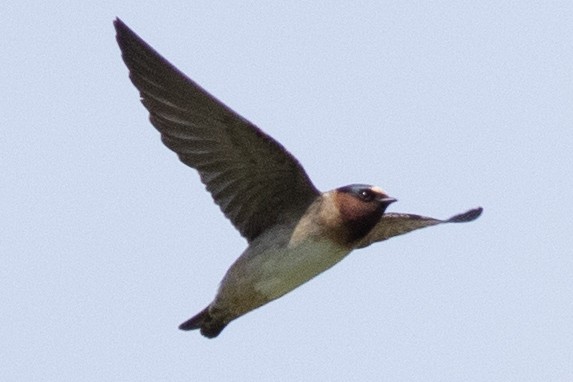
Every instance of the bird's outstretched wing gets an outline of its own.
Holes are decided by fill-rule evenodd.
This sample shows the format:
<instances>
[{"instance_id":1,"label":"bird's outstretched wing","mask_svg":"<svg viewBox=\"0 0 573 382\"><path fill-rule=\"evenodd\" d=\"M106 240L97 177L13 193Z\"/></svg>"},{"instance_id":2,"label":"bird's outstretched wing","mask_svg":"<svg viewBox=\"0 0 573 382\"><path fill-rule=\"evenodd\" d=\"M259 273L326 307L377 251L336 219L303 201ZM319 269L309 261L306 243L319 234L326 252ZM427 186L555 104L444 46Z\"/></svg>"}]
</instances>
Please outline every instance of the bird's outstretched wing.
<instances>
[{"instance_id":1,"label":"bird's outstretched wing","mask_svg":"<svg viewBox=\"0 0 573 382\"><path fill-rule=\"evenodd\" d=\"M385 213L377 224L356 246L356 248L363 248L368 246L373 243L386 240L392 237L400 235L419 229L445 223L456 223L469 222L478 218L481 214L483 210L481 206L456 215L446 220L442 220L418 215L402 213Z\"/></svg>"},{"instance_id":2,"label":"bird's outstretched wing","mask_svg":"<svg viewBox=\"0 0 573 382\"><path fill-rule=\"evenodd\" d=\"M130 72L130 78L140 93L142 103L150 113L150 122L160 131L163 143L176 153L182 162L198 170L202 181L224 213L247 240L251 241L265 229L286 217L302 213L319 193L297 160L276 141L216 99L172 65L117 18L114 23L123 59Z\"/></svg>"}]
</instances>

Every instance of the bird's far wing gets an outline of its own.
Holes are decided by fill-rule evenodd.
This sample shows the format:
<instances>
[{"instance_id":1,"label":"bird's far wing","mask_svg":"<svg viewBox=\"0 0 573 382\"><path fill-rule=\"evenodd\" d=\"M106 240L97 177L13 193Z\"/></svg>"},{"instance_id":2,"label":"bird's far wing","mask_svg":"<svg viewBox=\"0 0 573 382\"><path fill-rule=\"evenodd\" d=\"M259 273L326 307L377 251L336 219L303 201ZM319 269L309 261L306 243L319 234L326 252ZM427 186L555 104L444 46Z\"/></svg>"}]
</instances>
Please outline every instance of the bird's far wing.
<instances>
[{"instance_id":1,"label":"bird's far wing","mask_svg":"<svg viewBox=\"0 0 573 382\"><path fill-rule=\"evenodd\" d=\"M386 240L392 237L400 235L419 229L445 223L456 223L469 222L478 218L481 214L483 210L481 206L456 215L446 220L442 220L418 215L402 213L385 213L377 224L358 244L355 248L363 248L368 246L373 243Z\"/></svg>"},{"instance_id":2,"label":"bird's far wing","mask_svg":"<svg viewBox=\"0 0 573 382\"><path fill-rule=\"evenodd\" d=\"M130 72L130 78L140 93L142 103L150 113L150 120L160 133L163 143L176 153L182 162L198 170L202 181L224 213L247 240L251 241L267 227L272 225L288 214L301 214L319 193L297 160L276 141L216 99L172 65L117 18L114 23L123 59Z\"/></svg>"}]
</instances>

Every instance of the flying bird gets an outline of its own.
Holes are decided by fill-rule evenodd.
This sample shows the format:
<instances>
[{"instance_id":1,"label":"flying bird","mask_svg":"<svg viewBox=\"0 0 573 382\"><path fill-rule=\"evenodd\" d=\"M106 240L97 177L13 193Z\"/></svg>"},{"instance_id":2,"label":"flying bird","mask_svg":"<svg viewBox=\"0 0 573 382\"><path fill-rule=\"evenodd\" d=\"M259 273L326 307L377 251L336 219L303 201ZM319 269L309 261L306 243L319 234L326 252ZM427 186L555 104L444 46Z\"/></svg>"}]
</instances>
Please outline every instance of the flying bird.
<instances>
[{"instance_id":1,"label":"flying bird","mask_svg":"<svg viewBox=\"0 0 573 382\"><path fill-rule=\"evenodd\" d=\"M469 222L481 216L482 208L478 207L444 220L404 213L385 213L387 206L397 201L380 188L365 184L353 184L322 193L313 184L298 160L278 142L212 96L160 55L120 20L114 21L118 43L131 80L140 93L141 101L150 114L150 121L160 133L163 143L178 155L183 163L197 170L202 181L224 214L248 242L248 246L224 275L214 299L206 308L179 326L183 330L199 329L208 338L216 337L233 320L291 291L339 262L353 250L422 228L445 223Z\"/></svg>"}]
</instances>

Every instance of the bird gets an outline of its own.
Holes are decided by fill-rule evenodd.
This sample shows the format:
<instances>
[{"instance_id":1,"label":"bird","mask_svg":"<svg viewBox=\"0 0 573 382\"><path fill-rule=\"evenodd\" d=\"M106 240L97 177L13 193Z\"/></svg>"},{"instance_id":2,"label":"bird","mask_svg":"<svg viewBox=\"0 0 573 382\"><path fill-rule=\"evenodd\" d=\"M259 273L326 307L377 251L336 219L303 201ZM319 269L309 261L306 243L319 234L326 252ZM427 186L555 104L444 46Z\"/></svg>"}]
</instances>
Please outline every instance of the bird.
<instances>
[{"instance_id":1,"label":"bird","mask_svg":"<svg viewBox=\"0 0 573 382\"><path fill-rule=\"evenodd\" d=\"M298 160L273 138L215 98L158 53L117 17L114 21L117 41L131 80L139 92L141 101L149 113L150 122L159 131L163 143L176 154L183 163L198 171L200 178L223 213L249 244L224 275L213 300L201 311L178 327L182 330L198 330L207 338L217 337L230 322L284 295L335 265L353 251L419 229L446 223L470 222L478 218L484 209L477 207L443 220L407 213L386 212L387 207L397 200L378 187L366 184L351 184L322 193L315 187Z\"/></svg>"}]
</instances>

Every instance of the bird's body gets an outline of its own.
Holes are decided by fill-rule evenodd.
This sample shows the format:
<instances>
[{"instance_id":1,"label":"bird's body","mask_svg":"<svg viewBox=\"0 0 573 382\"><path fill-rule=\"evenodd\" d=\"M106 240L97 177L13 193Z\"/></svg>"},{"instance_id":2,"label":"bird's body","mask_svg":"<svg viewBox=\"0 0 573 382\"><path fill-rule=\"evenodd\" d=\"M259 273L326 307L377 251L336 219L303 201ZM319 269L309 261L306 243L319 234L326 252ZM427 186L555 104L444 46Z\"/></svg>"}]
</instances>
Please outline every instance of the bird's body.
<instances>
[{"instance_id":1,"label":"bird's body","mask_svg":"<svg viewBox=\"0 0 573 382\"><path fill-rule=\"evenodd\" d=\"M124 60L130 71L130 78L140 92L143 104L149 110L151 123L160 131L164 144L178 154L182 162L196 169L218 205L248 242L248 247L226 272L214 299L206 308L180 326L184 330L200 329L202 334L211 338L217 336L229 322L289 292L337 263L352 251L414 230L438 224L473 221L481 214L482 208L477 208L444 220L403 213L385 213L387 207L396 200L377 187L363 184L350 185L322 193L316 189L300 164L282 145L214 98L162 57L118 19L115 23L117 38Z\"/></svg>"},{"instance_id":2,"label":"bird's body","mask_svg":"<svg viewBox=\"0 0 573 382\"><path fill-rule=\"evenodd\" d=\"M228 270L221 283L216 297L210 305L212 316L217 318L218 325L225 325L232 320L248 312L284 295L334 265L350 252L349 248L343 247L329 239L319 237L288 241L284 240L288 233L283 231L283 227L277 227L264 234L257 240L250 245Z\"/></svg>"},{"instance_id":3,"label":"bird's body","mask_svg":"<svg viewBox=\"0 0 573 382\"><path fill-rule=\"evenodd\" d=\"M335 190L319 196L308 208L306 212L300 219L273 226L256 238L228 270L221 283L216 298L210 305L209 319L217 323L213 325L221 329L230 321L264 304L280 297L336 264L352 251L354 242L359 238L348 236L349 230L344 225L345 221L337 205L341 196ZM198 325L194 316L187 322L182 324L182 328L193 328ZM206 317L203 311L199 316L203 325ZM381 215L382 210L373 210L374 215ZM204 332L210 333L211 329Z\"/></svg>"}]
</instances>

